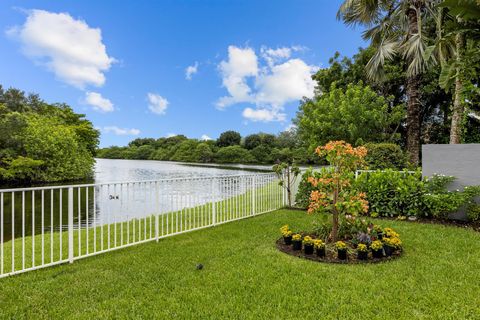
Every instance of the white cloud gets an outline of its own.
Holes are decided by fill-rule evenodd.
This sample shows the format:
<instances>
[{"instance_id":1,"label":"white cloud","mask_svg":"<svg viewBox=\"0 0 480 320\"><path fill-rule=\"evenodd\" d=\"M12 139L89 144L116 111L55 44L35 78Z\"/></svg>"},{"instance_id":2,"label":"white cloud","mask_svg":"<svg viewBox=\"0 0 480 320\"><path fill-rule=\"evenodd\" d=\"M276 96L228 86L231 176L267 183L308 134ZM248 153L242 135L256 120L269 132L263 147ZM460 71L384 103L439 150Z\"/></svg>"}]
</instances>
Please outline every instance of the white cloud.
<instances>
[{"instance_id":1,"label":"white cloud","mask_svg":"<svg viewBox=\"0 0 480 320\"><path fill-rule=\"evenodd\" d=\"M169 138L174 137L178 135L175 133L169 133L164 137Z\"/></svg>"},{"instance_id":2,"label":"white cloud","mask_svg":"<svg viewBox=\"0 0 480 320\"><path fill-rule=\"evenodd\" d=\"M200 139L204 141L212 140L212 138L205 134L203 134Z\"/></svg>"},{"instance_id":3,"label":"white cloud","mask_svg":"<svg viewBox=\"0 0 480 320\"><path fill-rule=\"evenodd\" d=\"M257 57L253 49L249 48L240 48L233 46L228 46L228 61L222 61L219 66L223 80L223 86L227 89L229 96L220 98L216 107L223 108L229 105L241 102L248 102L252 101L250 94L251 90L245 78L255 76L258 74L258 64Z\"/></svg>"},{"instance_id":4,"label":"white cloud","mask_svg":"<svg viewBox=\"0 0 480 320\"><path fill-rule=\"evenodd\" d=\"M102 128L105 133L112 133L116 135L138 135L140 134L140 130L139 129L131 128L132 129L124 128L120 128L116 126L107 126Z\"/></svg>"},{"instance_id":5,"label":"white cloud","mask_svg":"<svg viewBox=\"0 0 480 320\"><path fill-rule=\"evenodd\" d=\"M286 117L286 114L281 112L282 111L277 108L269 109L263 109L261 108L257 109L253 109L249 107L248 107L244 109L242 114L244 118L255 122L259 121L264 122L281 121L285 121Z\"/></svg>"},{"instance_id":6,"label":"white cloud","mask_svg":"<svg viewBox=\"0 0 480 320\"><path fill-rule=\"evenodd\" d=\"M187 80L191 80L193 75L197 73L198 71L198 62L195 62L194 65L188 66L185 70L185 77Z\"/></svg>"},{"instance_id":7,"label":"white cloud","mask_svg":"<svg viewBox=\"0 0 480 320\"><path fill-rule=\"evenodd\" d=\"M280 107L289 102L299 100L303 97L313 98L315 82L310 76L317 70L316 67L308 65L301 59L291 59L283 63L274 65L270 68L270 72L258 78L256 84L258 88L256 99L258 104L274 105Z\"/></svg>"},{"instance_id":8,"label":"white cloud","mask_svg":"<svg viewBox=\"0 0 480 320\"><path fill-rule=\"evenodd\" d=\"M217 102L217 106L222 108L239 103L247 103L255 105L255 109L250 107L244 108L243 115L247 120L268 122L273 121L285 121L287 115L283 112L285 104L302 99L304 97L313 98L315 83L310 76L319 69L313 65L309 65L301 59L291 57L294 52L304 50L304 47L285 47L274 49L262 47L259 55L265 60L264 64L260 63L254 50L250 48L240 48L229 45L227 61L222 61L219 66L221 72L223 85L230 95L220 98Z\"/></svg>"},{"instance_id":9,"label":"white cloud","mask_svg":"<svg viewBox=\"0 0 480 320\"><path fill-rule=\"evenodd\" d=\"M114 111L114 107L112 103L109 99L104 98L100 93L92 92L86 92L85 95L85 102L93 107L94 110L102 112L110 112Z\"/></svg>"},{"instance_id":10,"label":"white cloud","mask_svg":"<svg viewBox=\"0 0 480 320\"><path fill-rule=\"evenodd\" d=\"M108 71L115 59L107 55L105 46L102 41L101 30L97 28L92 28L84 21L75 19L67 13L54 13L42 10L29 10L26 22L21 26L17 26L7 30L7 34L21 42L23 53L37 63L45 66L56 75L59 80L79 88L83 88L87 85L102 86L105 82L104 72Z\"/></svg>"},{"instance_id":11,"label":"white cloud","mask_svg":"<svg viewBox=\"0 0 480 320\"><path fill-rule=\"evenodd\" d=\"M274 64L285 60L291 57L291 55L295 52L302 51L306 50L306 47L300 46L284 47L280 47L275 49L262 46L260 50L260 54L262 58L266 61L269 66L273 66Z\"/></svg>"},{"instance_id":12,"label":"white cloud","mask_svg":"<svg viewBox=\"0 0 480 320\"><path fill-rule=\"evenodd\" d=\"M290 57L292 53L292 49L288 47L285 47L274 49L266 47L262 47L260 50L260 54L262 58L266 61L269 66L271 66L276 62L277 62L290 58Z\"/></svg>"},{"instance_id":13,"label":"white cloud","mask_svg":"<svg viewBox=\"0 0 480 320\"><path fill-rule=\"evenodd\" d=\"M150 111L156 114L161 115L165 114L167 107L169 103L167 99L164 98L158 94L152 93L148 93L147 95L148 103L149 103L148 107Z\"/></svg>"},{"instance_id":14,"label":"white cloud","mask_svg":"<svg viewBox=\"0 0 480 320\"><path fill-rule=\"evenodd\" d=\"M261 49L261 53L262 53L266 56L277 58L285 58L285 59L290 57L292 52L292 49L288 47L284 47L275 49L263 47Z\"/></svg>"}]
</instances>

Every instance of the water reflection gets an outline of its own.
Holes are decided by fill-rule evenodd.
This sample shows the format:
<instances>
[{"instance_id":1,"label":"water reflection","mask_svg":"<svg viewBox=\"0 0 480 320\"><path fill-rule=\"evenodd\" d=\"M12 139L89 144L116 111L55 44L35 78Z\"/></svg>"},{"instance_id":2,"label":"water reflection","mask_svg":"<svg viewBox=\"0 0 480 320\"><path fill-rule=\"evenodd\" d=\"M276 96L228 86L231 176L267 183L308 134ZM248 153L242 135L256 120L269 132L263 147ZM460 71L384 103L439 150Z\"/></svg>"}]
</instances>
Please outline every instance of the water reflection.
<instances>
[{"instance_id":1,"label":"water reflection","mask_svg":"<svg viewBox=\"0 0 480 320\"><path fill-rule=\"evenodd\" d=\"M253 179L244 175L252 175L251 171L246 171L241 168L231 170L220 168L190 166L172 162L128 160L117 160L97 159L95 170L95 184L102 185L73 188L74 228L131 220L133 218L142 218L156 212L170 212L186 207L192 207L212 201L216 201L244 193L252 186ZM53 231L68 229L68 188L57 187L56 189L20 191L0 193L3 224L3 240L7 241L12 238ZM267 183L272 179L265 177L263 181L256 181L258 186ZM210 179L212 177L228 176L234 175L238 177ZM269 167L254 166L255 169L268 169ZM176 179L171 181L151 182L166 179ZM116 184L105 184L110 182L121 182Z\"/></svg>"},{"instance_id":2,"label":"water reflection","mask_svg":"<svg viewBox=\"0 0 480 320\"><path fill-rule=\"evenodd\" d=\"M252 169L264 171L270 171L272 166L261 166L257 165L253 166L243 165L229 165L227 170L223 165L211 165L205 166L197 164L183 164L174 162L147 160L123 160L97 159L95 170L95 183L141 181L177 178L208 177L230 175L235 175L250 174Z\"/></svg>"}]
</instances>

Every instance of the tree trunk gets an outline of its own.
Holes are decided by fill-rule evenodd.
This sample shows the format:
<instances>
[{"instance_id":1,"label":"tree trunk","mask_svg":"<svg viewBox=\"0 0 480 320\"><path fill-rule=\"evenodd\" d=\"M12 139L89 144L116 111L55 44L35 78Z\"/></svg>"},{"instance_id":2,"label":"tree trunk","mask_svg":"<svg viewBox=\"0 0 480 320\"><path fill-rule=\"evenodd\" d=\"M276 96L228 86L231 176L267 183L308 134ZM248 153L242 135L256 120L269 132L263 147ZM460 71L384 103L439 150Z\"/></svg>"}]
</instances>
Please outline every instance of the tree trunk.
<instances>
[{"instance_id":1,"label":"tree trunk","mask_svg":"<svg viewBox=\"0 0 480 320\"><path fill-rule=\"evenodd\" d=\"M407 150L409 155L409 159L410 163L416 166L419 164L420 158L420 106L421 108L420 99L420 95L419 88L420 82L420 78L417 74L417 76L411 76L407 78L407 86L406 90L408 102L407 103Z\"/></svg>"},{"instance_id":2,"label":"tree trunk","mask_svg":"<svg viewBox=\"0 0 480 320\"><path fill-rule=\"evenodd\" d=\"M288 166L287 169L287 187L288 205L290 209L292 207L291 202L291 189L290 172L290 166Z\"/></svg>"},{"instance_id":3,"label":"tree trunk","mask_svg":"<svg viewBox=\"0 0 480 320\"><path fill-rule=\"evenodd\" d=\"M336 204L338 200L339 187L339 183L338 179L339 179L337 176L334 189L333 198L333 202L332 223L332 241L336 243L338 236L338 230L339 214L337 209L336 208Z\"/></svg>"},{"instance_id":4,"label":"tree trunk","mask_svg":"<svg viewBox=\"0 0 480 320\"><path fill-rule=\"evenodd\" d=\"M462 124L464 111L464 107L462 99L463 87L463 83L461 77L461 71L458 65L456 71L455 86L454 99L452 119L451 123L450 140L450 144L457 144L461 143L462 129ZM464 35L460 32L456 34L455 42L456 48L456 58L457 62L460 62L462 58L462 53L464 45Z\"/></svg>"},{"instance_id":5,"label":"tree trunk","mask_svg":"<svg viewBox=\"0 0 480 320\"><path fill-rule=\"evenodd\" d=\"M406 90L407 100L407 151L409 155L409 161L416 166L420 163L420 106L421 108L420 99L420 75L412 75L407 78ZM407 10L408 25L408 39L413 35L418 33L418 19L416 10L412 8ZM418 11L420 7L420 2L412 1L412 5L416 7Z\"/></svg>"}]
</instances>

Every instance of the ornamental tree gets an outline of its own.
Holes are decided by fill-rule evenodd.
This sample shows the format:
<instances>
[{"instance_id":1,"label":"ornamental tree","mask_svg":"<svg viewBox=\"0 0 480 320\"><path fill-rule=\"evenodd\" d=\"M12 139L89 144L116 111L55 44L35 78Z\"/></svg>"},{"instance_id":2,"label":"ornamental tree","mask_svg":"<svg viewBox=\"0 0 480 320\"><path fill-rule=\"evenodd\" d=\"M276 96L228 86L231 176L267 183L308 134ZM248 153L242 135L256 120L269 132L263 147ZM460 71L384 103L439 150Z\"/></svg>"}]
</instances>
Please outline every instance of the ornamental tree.
<instances>
[{"instance_id":1,"label":"ornamental tree","mask_svg":"<svg viewBox=\"0 0 480 320\"><path fill-rule=\"evenodd\" d=\"M279 185L287 191L288 203L288 207L292 207L292 189L294 188L295 184L297 178L300 173L299 167L291 161L287 161L285 162L280 162L274 165L272 168L279 180Z\"/></svg>"},{"instance_id":2,"label":"ornamental tree","mask_svg":"<svg viewBox=\"0 0 480 320\"><path fill-rule=\"evenodd\" d=\"M352 180L356 169L364 165L364 159L368 150L364 147L353 147L349 144L342 141L331 141L325 145L317 147L315 151L320 157L324 157L330 163L330 167L322 170L321 178L309 177L308 181L314 188L310 196L310 203L308 209L309 214L317 212L332 212L332 231L331 235L332 241L337 241L338 234L339 214L346 214L354 216L360 213L366 213L368 210L368 202L366 199L366 194L359 192L352 187Z\"/></svg>"}]
</instances>

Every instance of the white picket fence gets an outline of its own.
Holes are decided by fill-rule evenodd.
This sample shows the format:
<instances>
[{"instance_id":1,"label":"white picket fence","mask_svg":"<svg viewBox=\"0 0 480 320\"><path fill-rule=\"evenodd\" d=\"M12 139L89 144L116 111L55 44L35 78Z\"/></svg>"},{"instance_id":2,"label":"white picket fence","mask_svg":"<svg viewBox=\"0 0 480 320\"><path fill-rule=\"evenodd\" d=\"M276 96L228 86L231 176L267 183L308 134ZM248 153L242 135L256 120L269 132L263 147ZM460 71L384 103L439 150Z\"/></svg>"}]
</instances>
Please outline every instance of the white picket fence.
<instances>
[{"instance_id":1,"label":"white picket fence","mask_svg":"<svg viewBox=\"0 0 480 320\"><path fill-rule=\"evenodd\" d=\"M24 272L68 262L72 263L78 259L170 236L250 217L284 207L288 203L286 191L279 185L277 177L272 173L246 175L113 183L7 189L0 189L0 278Z\"/></svg>"}]
</instances>

